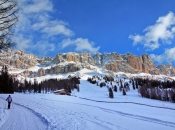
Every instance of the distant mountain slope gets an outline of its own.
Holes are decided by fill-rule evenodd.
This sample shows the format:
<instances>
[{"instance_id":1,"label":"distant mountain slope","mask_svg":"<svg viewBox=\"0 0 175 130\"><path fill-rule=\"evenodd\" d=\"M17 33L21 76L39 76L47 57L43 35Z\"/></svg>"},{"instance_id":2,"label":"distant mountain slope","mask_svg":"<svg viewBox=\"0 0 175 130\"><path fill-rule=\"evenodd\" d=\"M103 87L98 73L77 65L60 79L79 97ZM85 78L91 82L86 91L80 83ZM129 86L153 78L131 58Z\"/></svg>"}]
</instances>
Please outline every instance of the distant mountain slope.
<instances>
[{"instance_id":1,"label":"distant mountain slope","mask_svg":"<svg viewBox=\"0 0 175 130\"><path fill-rule=\"evenodd\" d=\"M25 52L20 50L10 50L10 49L6 51L0 51L0 66L7 65L11 67L11 68L24 69L28 69L32 67L39 66L40 69L38 70L37 75L40 76L47 74L52 74L63 73L74 72L83 68L92 69L94 69L94 67L98 67L114 72L138 73L144 72L142 73L157 74L162 74L171 76L175 76L175 69L172 64L155 66L154 63L147 54L144 54L139 57L130 53L127 53L122 55L115 52L109 53L98 53L93 56L91 56L91 54L85 52L80 54L75 52L63 53L58 53L55 58L51 57L43 57L41 58L36 56L32 54L25 54ZM47 66L51 66L52 67L47 67Z\"/></svg>"}]
</instances>

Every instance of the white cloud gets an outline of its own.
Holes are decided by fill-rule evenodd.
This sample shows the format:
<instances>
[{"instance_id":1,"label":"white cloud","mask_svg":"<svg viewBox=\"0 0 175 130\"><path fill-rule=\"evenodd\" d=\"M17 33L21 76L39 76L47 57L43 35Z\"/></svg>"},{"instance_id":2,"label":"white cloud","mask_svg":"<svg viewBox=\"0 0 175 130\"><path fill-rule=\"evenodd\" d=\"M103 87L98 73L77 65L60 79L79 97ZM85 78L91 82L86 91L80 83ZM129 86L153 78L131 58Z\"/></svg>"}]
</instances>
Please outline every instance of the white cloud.
<instances>
[{"instance_id":1,"label":"white cloud","mask_svg":"<svg viewBox=\"0 0 175 130\"><path fill-rule=\"evenodd\" d=\"M36 51L39 53L37 54L42 56L48 54L50 52L54 51L56 47L55 46L53 43L50 43L46 41L40 41L36 43L33 43L31 39L27 39L25 38L21 35L17 36L19 37L14 37L13 40L16 41L17 45L16 43L16 48L18 48L18 50L24 50L28 52L35 51Z\"/></svg>"},{"instance_id":2,"label":"white cloud","mask_svg":"<svg viewBox=\"0 0 175 130\"><path fill-rule=\"evenodd\" d=\"M74 35L74 32L68 28L67 29L68 23L65 22L60 20L48 20L50 19L49 16L48 17L46 13L45 16L41 15L43 16L39 16L38 21L36 22L32 25L32 29L35 31L39 31L48 35L48 36L63 35L69 37Z\"/></svg>"},{"instance_id":3,"label":"white cloud","mask_svg":"<svg viewBox=\"0 0 175 130\"><path fill-rule=\"evenodd\" d=\"M41 56L46 55L50 52L54 51L56 47L55 48L55 44L43 41L42 41L38 42L38 43L33 45L31 48L31 49L39 52L37 53Z\"/></svg>"},{"instance_id":4,"label":"white cloud","mask_svg":"<svg viewBox=\"0 0 175 130\"><path fill-rule=\"evenodd\" d=\"M172 29L172 33L173 31L175 34L175 27L173 27Z\"/></svg>"},{"instance_id":5,"label":"white cloud","mask_svg":"<svg viewBox=\"0 0 175 130\"><path fill-rule=\"evenodd\" d=\"M78 38L74 40L73 40L69 38L64 40L63 40L60 45L61 45L61 49L63 49L70 46L75 46L75 50L80 52L85 51L89 52L94 54L94 53L98 52L98 51L100 48L100 46L96 47L92 47L94 46L94 42L90 42L88 39Z\"/></svg>"},{"instance_id":6,"label":"white cloud","mask_svg":"<svg viewBox=\"0 0 175 130\"><path fill-rule=\"evenodd\" d=\"M16 49L22 49L22 47L25 51L30 50L31 50L31 45L34 46L34 44L42 43L42 46L48 46L50 38L47 37L55 37L62 36L69 37L75 34L74 33L71 29L68 28L69 24L65 22L57 19L53 19L52 15L50 15L50 13L54 13L54 10L53 5L51 0L18 0L19 6L19 21L14 31L14 36L17 38L14 38L14 39L17 44ZM44 38L43 36L44 34Z\"/></svg>"},{"instance_id":7,"label":"white cloud","mask_svg":"<svg viewBox=\"0 0 175 130\"><path fill-rule=\"evenodd\" d=\"M150 55L151 59L152 59L156 62L160 64L161 63L170 63L175 62L175 46L174 48L167 49L166 48L164 53L159 55L151 54Z\"/></svg>"},{"instance_id":8,"label":"white cloud","mask_svg":"<svg viewBox=\"0 0 175 130\"><path fill-rule=\"evenodd\" d=\"M80 52L85 51L92 53L96 53L100 49L99 45L98 47L94 47L94 43L93 42L88 40L89 39L78 38L74 40L70 39L69 37L73 36L74 32L70 29L68 28L69 26L70 25L66 22L53 18L51 14L49 13L54 13L53 5L51 0L28 0L22 1L24 0L18 0L20 6L19 15L19 21L18 25L15 29L15 36L14 40L17 44L16 49L19 49L24 50L28 52L36 51L40 55L45 55L50 52L55 51L56 45L52 43L53 38L54 40L58 37L61 36L61 38L68 38L61 42L61 49L71 46L75 47L74 48L73 50Z\"/></svg>"},{"instance_id":9,"label":"white cloud","mask_svg":"<svg viewBox=\"0 0 175 130\"><path fill-rule=\"evenodd\" d=\"M133 45L137 45L139 43L143 44L146 49L150 50L154 50L160 47L161 42L165 44L171 44L171 40L174 38L175 34L175 17L174 13L170 12L165 16L159 17L159 18L154 25L150 26L149 26L144 29L145 35L142 36L137 34L135 35L130 35L129 38L133 40Z\"/></svg>"},{"instance_id":10,"label":"white cloud","mask_svg":"<svg viewBox=\"0 0 175 130\"><path fill-rule=\"evenodd\" d=\"M70 36L74 35L73 31L72 31L66 27L66 24L62 21L58 21L54 20L56 21L49 21L47 24L47 26L43 27L42 32L43 32L49 35L49 36L60 35L58 34L62 35L61 34L69 37Z\"/></svg>"},{"instance_id":11,"label":"white cloud","mask_svg":"<svg viewBox=\"0 0 175 130\"><path fill-rule=\"evenodd\" d=\"M129 38L132 39L133 39L134 43L133 41L133 45L135 45L143 40L143 37L139 35L134 35L136 36L130 35Z\"/></svg>"},{"instance_id":12,"label":"white cloud","mask_svg":"<svg viewBox=\"0 0 175 130\"><path fill-rule=\"evenodd\" d=\"M16 48L20 50L27 50L25 49L30 48L30 44L32 43L30 39L27 39L22 36L23 35L18 35L18 37L13 37L13 39L11 40L15 41L16 44Z\"/></svg>"},{"instance_id":13,"label":"white cloud","mask_svg":"<svg viewBox=\"0 0 175 130\"><path fill-rule=\"evenodd\" d=\"M24 13L37 13L45 11L50 11L48 12L53 11L53 6L50 0L33 0L32 3L34 4L29 4L29 5L25 7L24 11L26 12Z\"/></svg>"}]
</instances>

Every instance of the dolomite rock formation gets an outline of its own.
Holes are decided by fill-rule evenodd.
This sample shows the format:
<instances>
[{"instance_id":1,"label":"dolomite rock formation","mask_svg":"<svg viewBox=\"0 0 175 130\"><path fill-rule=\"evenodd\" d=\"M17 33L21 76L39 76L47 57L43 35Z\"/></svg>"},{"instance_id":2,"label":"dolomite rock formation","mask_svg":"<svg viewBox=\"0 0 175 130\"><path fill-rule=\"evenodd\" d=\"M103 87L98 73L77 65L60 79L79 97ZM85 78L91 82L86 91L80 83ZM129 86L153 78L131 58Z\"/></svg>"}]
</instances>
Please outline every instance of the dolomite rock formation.
<instances>
[{"instance_id":1,"label":"dolomite rock formation","mask_svg":"<svg viewBox=\"0 0 175 130\"><path fill-rule=\"evenodd\" d=\"M52 74L64 73L73 72L77 71L82 69L81 66L71 63L70 64L64 65L58 65L49 69L46 70L47 73Z\"/></svg>"},{"instance_id":2,"label":"dolomite rock formation","mask_svg":"<svg viewBox=\"0 0 175 130\"><path fill-rule=\"evenodd\" d=\"M160 65L156 68L158 69L160 74L168 75L171 76L175 76L175 69L172 64L167 64L169 65Z\"/></svg>"},{"instance_id":3,"label":"dolomite rock formation","mask_svg":"<svg viewBox=\"0 0 175 130\"><path fill-rule=\"evenodd\" d=\"M15 50L10 50L10 49L6 51L1 50L0 53L0 66L6 65L8 66L12 66L16 68L25 69L30 68L34 66L38 63L38 58L32 54L25 54L24 51L18 50L19 51Z\"/></svg>"},{"instance_id":4,"label":"dolomite rock formation","mask_svg":"<svg viewBox=\"0 0 175 130\"><path fill-rule=\"evenodd\" d=\"M32 77L36 76L36 75L40 76L44 76L46 74L53 74L64 73L73 72L83 69L81 68L93 69L93 66L100 67L110 71L111 72L118 72L135 73L139 73L144 72L142 73L158 74L162 74L171 76L175 76L175 69L172 64L155 66L154 63L147 54L144 54L139 57L130 53L122 54L122 55L115 52L109 53L97 53L93 56L91 56L91 54L85 52L80 54L73 52L57 54L55 58L49 57L44 57L40 58L32 54L25 54L24 51L18 50L10 50L10 49L6 51L0 50L0 66L7 65L11 69L27 69L23 72L25 76L26 75L30 75ZM53 64L53 67L45 69L40 69L36 72L28 71L28 69L37 65L38 64L43 66L52 66Z\"/></svg>"},{"instance_id":5,"label":"dolomite rock formation","mask_svg":"<svg viewBox=\"0 0 175 130\"><path fill-rule=\"evenodd\" d=\"M91 55L85 52L81 54L78 54L74 52L69 52L71 53L67 53L57 54L55 60L54 58L54 62L58 64L59 63L68 62L72 62L76 63L77 62L82 63L86 63L94 65L94 60L91 56Z\"/></svg>"},{"instance_id":6,"label":"dolomite rock formation","mask_svg":"<svg viewBox=\"0 0 175 130\"><path fill-rule=\"evenodd\" d=\"M45 75L45 70L42 68L38 70L38 76L40 77Z\"/></svg>"}]
</instances>

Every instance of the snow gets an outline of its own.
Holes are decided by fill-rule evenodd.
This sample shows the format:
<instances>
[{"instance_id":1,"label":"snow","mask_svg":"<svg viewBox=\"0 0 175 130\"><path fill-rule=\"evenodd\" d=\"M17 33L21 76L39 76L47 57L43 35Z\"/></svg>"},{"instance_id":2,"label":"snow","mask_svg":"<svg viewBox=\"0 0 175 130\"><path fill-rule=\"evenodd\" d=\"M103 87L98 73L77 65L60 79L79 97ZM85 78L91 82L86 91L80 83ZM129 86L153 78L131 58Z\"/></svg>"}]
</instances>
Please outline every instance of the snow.
<instances>
[{"instance_id":1,"label":"snow","mask_svg":"<svg viewBox=\"0 0 175 130\"><path fill-rule=\"evenodd\" d=\"M104 130L149 130L156 130L154 129L163 130L175 130L175 104L173 103L143 98L138 94L137 90L133 90L130 86L131 91L127 92L127 96L123 96L120 91L114 92L114 98L112 99L108 97L108 91L106 87L101 88L95 84L90 84L86 79L94 75L100 76L105 74L98 68L96 71L84 69L77 72L59 75L48 75L36 78L41 81L47 78L67 78L68 75L77 75L81 76L80 85L80 93L75 90L72 92L72 96L48 94L26 94L16 93L11 95L13 99L10 110L7 110L7 103L5 100L8 95L6 94L0 94L0 130L17 130L21 129L26 130L97 130L95 129ZM118 73L120 78L125 73ZM130 73L125 75L131 75ZM140 74L143 76L146 74ZM164 77L159 76L163 79ZM116 79L119 77L115 77Z\"/></svg>"}]
</instances>

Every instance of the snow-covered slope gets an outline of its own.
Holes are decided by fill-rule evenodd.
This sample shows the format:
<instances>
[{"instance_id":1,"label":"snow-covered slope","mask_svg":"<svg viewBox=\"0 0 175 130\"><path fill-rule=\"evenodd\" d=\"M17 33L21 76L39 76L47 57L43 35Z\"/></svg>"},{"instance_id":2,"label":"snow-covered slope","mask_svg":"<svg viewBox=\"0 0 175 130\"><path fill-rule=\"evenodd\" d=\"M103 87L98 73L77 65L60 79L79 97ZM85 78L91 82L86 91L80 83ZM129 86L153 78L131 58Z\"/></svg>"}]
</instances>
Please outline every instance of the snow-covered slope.
<instances>
[{"instance_id":1,"label":"snow-covered slope","mask_svg":"<svg viewBox=\"0 0 175 130\"><path fill-rule=\"evenodd\" d=\"M88 77L92 77L94 75L100 76L103 75L108 74L108 72L98 68L94 68L94 70L83 69L77 72L59 75L49 75L40 77L36 80L40 81L46 78L65 78L69 75L77 75L81 77L80 83L80 92L73 91L71 96L48 94L24 94L16 93L12 95L13 101L12 105L10 110L6 110L7 104L5 100L8 95L2 94L0 96L0 129L5 130L10 130L8 129L17 130L21 129L30 130L37 130L41 129L54 130L93 130L97 129L104 130L149 130L156 130L154 129L163 130L175 130L175 104L173 103L143 98L138 94L137 90L131 90L127 92L127 96L123 96L121 92L114 92L114 98L112 99L108 97L108 91L106 87L101 87L94 84L90 84L87 80ZM135 74L135 75L119 72L121 73L116 73L117 77L114 78L121 78L125 76L137 76L157 78L164 79L169 77L167 76L157 76L142 74Z\"/></svg>"}]
</instances>

